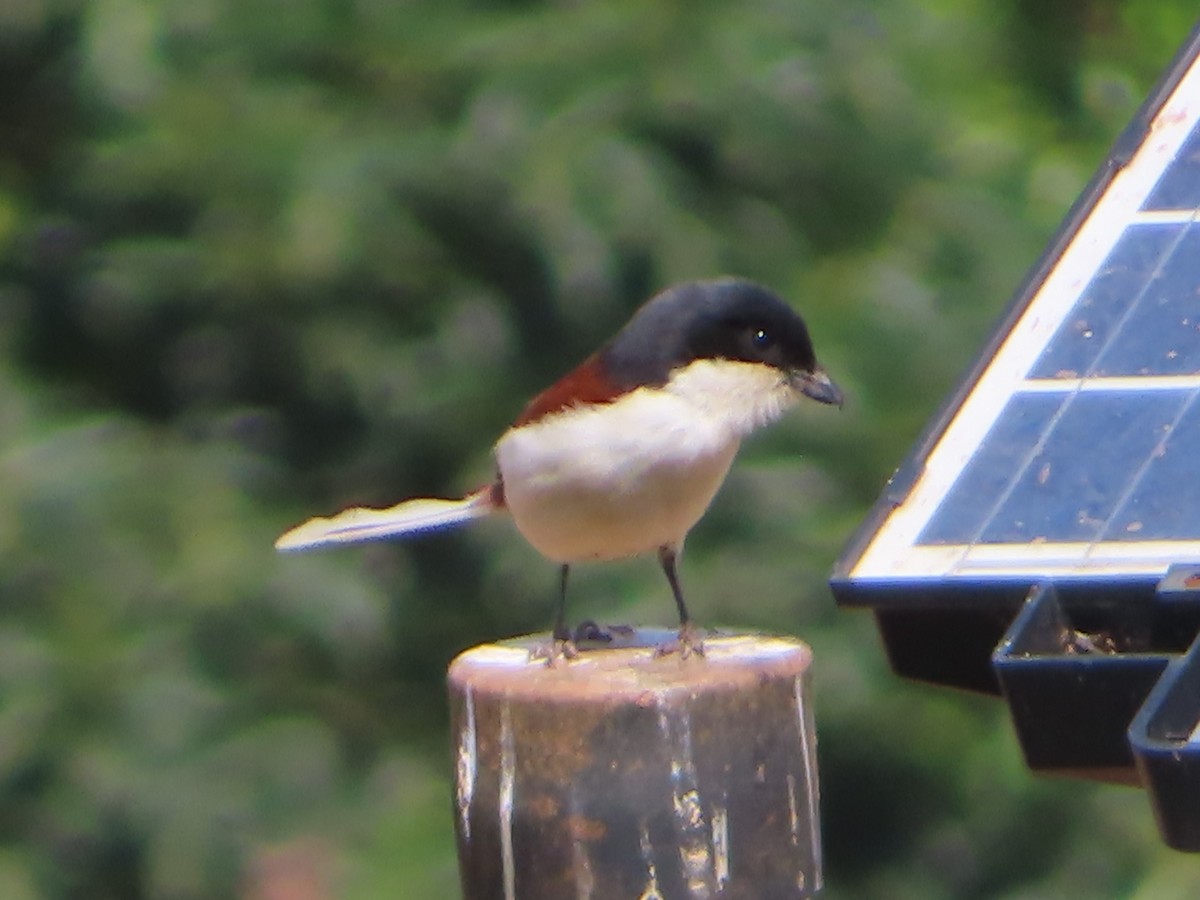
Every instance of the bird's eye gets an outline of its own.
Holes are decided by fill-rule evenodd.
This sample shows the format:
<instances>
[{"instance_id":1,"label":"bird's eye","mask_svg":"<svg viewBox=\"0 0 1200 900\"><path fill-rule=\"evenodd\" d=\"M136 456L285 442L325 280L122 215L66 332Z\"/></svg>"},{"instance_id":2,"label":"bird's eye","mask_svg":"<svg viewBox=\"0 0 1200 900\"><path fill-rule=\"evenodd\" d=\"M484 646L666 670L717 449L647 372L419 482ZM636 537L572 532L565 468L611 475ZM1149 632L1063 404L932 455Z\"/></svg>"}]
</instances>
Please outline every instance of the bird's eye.
<instances>
[{"instance_id":1,"label":"bird's eye","mask_svg":"<svg viewBox=\"0 0 1200 900\"><path fill-rule=\"evenodd\" d=\"M732 337L736 342L736 358L756 362L772 364L778 352L776 336L769 324L741 322Z\"/></svg>"}]
</instances>

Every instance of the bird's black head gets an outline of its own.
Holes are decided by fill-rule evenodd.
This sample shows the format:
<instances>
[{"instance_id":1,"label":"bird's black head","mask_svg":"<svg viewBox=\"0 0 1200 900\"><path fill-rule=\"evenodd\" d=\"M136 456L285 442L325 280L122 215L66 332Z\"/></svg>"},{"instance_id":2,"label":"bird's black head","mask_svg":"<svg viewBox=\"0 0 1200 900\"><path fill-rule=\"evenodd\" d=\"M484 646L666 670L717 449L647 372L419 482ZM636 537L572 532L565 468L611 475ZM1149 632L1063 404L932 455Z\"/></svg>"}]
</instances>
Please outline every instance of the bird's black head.
<instances>
[{"instance_id":1,"label":"bird's black head","mask_svg":"<svg viewBox=\"0 0 1200 900\"><path fill-rule=\"evenodd\" d=\"M602 353L609 373L625 386L665 384L671 372L697 360L716 359L765 364L779 370L802 392L822 402L841 404L841 394L817 363L808 330L801 317L777 295L752 282L737 279L691 282L670 288L645 303Z\"/></svg>"}]
</instances>

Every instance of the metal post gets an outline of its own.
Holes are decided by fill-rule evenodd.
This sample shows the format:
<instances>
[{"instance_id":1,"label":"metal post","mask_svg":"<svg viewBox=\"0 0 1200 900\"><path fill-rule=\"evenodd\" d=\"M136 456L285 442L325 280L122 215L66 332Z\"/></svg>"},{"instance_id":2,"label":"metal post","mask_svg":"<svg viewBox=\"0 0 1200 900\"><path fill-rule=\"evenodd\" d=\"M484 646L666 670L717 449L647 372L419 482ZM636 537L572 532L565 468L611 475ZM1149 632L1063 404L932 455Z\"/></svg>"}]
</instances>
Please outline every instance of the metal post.
<instances>
[{"instance_id":1,"label":"metal post","mask_svg":"<svg viewBox=\"0 0 1200 900\"><path fill-rule=\"evenodd\" d=\"M655 655L654 649L669 638L664 632L638 631L622 647L584 651L577 658L552 665L529 654L549 639L535 637L472 648L455 659L448 672L456 766L456 831L465 900L561 900L565 898L754 898L760 900L814 896L822 887L815 736L808 687L811 650L794 639L746 635L707 637L704 656Z\"/></svg>"}]
</instances>

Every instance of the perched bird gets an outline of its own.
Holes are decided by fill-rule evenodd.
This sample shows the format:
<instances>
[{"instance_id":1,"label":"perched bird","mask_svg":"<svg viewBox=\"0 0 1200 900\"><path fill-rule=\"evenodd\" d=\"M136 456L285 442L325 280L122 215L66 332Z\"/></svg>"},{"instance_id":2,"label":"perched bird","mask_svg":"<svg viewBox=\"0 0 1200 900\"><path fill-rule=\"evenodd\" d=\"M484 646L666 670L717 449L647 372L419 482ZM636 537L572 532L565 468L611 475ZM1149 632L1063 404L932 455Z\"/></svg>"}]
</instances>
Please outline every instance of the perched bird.
<instances>
[{"instance_id":1,"label":"perched bird","mask_svg":"<svg viewBox=\"0 0 1200 900\"><path fill-rule=\"evenodd\" d=\"M743 438L776 419L801 396L841 406L843 394L817 362L805 322L783 300L765 288L741 279L688 282L668 289L646 302L614 337L570 373L532 399L494 447L497 477L487 486L458 500L412 499L386 509L350 508L330 518L315 518L280 536L275 547L286 551L420 534L507 512L528 543L561 567L560 591L553 633L556 652L575 652L564 614L568 566L580 561L616 559L656 551L679 611L681 651L689 652L697 642L677 575L677 560L687 534L705 512L724 479Z\"/></svg>"}]
</instances>

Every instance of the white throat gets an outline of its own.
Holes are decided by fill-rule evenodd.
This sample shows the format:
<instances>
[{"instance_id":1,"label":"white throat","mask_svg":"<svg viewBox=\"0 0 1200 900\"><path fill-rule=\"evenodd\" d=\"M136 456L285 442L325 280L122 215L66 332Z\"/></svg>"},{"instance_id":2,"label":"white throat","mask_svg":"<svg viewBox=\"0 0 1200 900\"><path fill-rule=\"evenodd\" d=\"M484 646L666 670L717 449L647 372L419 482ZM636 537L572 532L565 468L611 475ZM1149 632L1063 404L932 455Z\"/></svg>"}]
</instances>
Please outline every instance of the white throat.
<instances>
[{"instance_id":1,"label":"white throat","mask_svg":"<svg viewBox=\"0 0 1200 900\"><path fill-rule=\"evenodd\" d=\"M716 426L726 429L739 439L776 420L797 401L797 394L781 371L762 364L724 360L699 360L678 371L664 389L685 400L699 414L707 418Z\"/></svg>"}]
</instances>

